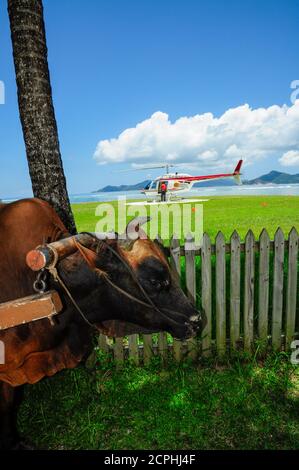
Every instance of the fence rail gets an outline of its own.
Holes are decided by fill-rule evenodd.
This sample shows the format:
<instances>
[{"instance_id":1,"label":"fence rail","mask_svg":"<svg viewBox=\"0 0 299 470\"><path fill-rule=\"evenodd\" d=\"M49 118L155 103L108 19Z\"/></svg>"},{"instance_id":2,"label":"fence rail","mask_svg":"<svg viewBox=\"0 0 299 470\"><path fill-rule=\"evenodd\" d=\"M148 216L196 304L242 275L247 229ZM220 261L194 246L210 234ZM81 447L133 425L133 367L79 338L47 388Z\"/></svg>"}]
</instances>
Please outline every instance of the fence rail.
<instances>
[{"instance_id":1,"label":"fence rail","mask_svg":"<svg viewBox=\"0 0 299 470\"><path fill-rule=\"evenodd\" d=\"M149 362L153 356L159 354L165 362L172 355L178 362L187 356L195 360L200 355L208 356L216 352L219 356L231 351L243 350L250 353L256 341L263 348L271 347L277 350L289 348L299 329L298 268L298 249L299 235L294 227L286 238L279 227L272 242L265 228L261 233L259 239L255 240L253 232L249 230L245 237L245 241L241 243L239 234L235 230L227 243L222 232L217 233L214 245L207 234L203 235L201 248L196 250L192 238L186 238L184 246L180 246L179 240L174 237L171 241L168 251L171 266L178 273L188 296L205 312L207 323L200 340L191 339L183 342L173 339L170 335L163 332L156 335L132 335L125 338L118 338L113 341L102 334L99 339L99 348L106 352L112 352L115 360L120 364L129 358L137 364Z\"/></svg>"}]
</instances>

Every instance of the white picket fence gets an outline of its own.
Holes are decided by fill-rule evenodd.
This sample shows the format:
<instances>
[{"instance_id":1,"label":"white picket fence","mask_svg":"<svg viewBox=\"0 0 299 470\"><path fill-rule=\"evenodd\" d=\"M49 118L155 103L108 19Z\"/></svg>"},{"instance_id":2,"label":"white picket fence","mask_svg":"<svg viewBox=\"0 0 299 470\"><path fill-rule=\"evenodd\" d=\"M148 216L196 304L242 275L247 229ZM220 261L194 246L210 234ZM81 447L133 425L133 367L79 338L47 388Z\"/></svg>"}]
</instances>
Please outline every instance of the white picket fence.
<instances>
[{"instance_id":1,"label":"white picket fence","mask_svg":"<svg viewBox=\"0 0 299 470\"><path fill-rule=\"evenodd\" d=\"M276 350L289 349L292 341L297 335L299 321L298 300L298 234L295 228L290 231L287 240L279 227L272 242L267 232L263 230L258 240L254 238L253 232L249 230L245 238L245 242L241 242L238 234L235 230L227 243L223 234L219 232L213 245L208 235L204 233L201 248L196 250L191 239L187 239L184 246L180 246L179 242L176 238L172 239L169 250L170 264L181 275L182 264L185 266L185 285L187 293L205 313L207 318L207 325L203 331L201 340L192 339L183 342L172 339L169 334L163 333L156 335L133 335L112 340L101 334L99 340L99 348L103 351L112 353L116 362L121 363L129 357L135 364L148 363L154 355L160 354L164 362L172 356L178 361L187 356L196 359L200 355L208 355L215 353L222 355L230 351L242 350L250 353L257 344L262 348L272 347ZM186 262L181 263L183 256Z\"/></svg>"}]
</instances>

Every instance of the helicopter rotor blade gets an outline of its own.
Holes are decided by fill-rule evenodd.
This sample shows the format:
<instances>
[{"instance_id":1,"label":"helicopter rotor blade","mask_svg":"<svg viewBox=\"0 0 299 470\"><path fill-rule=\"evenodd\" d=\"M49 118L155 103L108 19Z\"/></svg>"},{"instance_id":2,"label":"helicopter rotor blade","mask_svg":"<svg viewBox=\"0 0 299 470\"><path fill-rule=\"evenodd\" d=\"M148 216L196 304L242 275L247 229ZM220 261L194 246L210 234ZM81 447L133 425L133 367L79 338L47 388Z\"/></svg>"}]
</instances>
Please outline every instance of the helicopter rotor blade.
<instances>
[{"instance_id":1,"label":"helicopter rotor blade","mask_svg":"<svg viewBox=\"0 0 299 470\"><path fill-rule=\"evenodd\" d=\"M115 171L113 171L117 173L121 172L125 172L138 171L154 169L158 169L174 167L174 165L170 164L164 164L166 165L148 166L141 166L137 168L133 168L121 170Z\"/></svg>"}]
</instances>

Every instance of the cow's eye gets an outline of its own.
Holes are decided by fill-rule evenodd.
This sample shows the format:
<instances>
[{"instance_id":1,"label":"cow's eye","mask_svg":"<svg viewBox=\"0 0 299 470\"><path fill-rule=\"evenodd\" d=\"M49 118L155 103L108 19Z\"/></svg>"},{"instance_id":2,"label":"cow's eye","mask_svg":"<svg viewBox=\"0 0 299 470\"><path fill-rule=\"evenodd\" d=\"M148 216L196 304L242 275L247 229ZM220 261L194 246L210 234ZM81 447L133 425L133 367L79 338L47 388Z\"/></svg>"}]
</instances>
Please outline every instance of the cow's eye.
<instances>
[{"instance_id":1,"label":"cow's eye","mask_svg":"<svg viewBox=\"0 0 299 470\"><path fill-rule=\"evenodd\" d=\"M150 279L151 284L158 290L160 290L168 287L169 285L169 280L166 280L160 281L156 279Z\"/></svg>"},{"instance_id":2,"label":"cow's eye","mask_svg":"<svg viewBox=\"0 0 299 470\"><path fill-rule=\"evenodd\" d=\"M156 279L150 279L151 284L158 289L161 288L161 284L160 281L159 281Z\"/></svg>"}]
</instances>

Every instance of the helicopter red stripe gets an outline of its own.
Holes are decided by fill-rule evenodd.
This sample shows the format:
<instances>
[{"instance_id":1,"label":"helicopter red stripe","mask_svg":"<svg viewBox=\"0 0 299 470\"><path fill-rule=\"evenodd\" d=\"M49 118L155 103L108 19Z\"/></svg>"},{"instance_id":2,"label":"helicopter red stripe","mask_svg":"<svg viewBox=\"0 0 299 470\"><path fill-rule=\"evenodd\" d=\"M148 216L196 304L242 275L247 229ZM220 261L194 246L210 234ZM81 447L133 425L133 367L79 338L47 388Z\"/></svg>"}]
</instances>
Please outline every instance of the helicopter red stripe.
<instances>
[{"instance_id":1,"label":"helicopter red stripe","mask_svg":"<svg viewBox=\"0 0 299 470\"><path fill-rule=\"evenodd\" d=\"M243 161L244 160L239 160L239 161L233 173L225 174L206 175L202 176L183 176L177 175L179 176L169 178L165 178L161 177L160 180L170 180L191 181L196 181L209 180L219 178L231 177L235 176L240 175L240 171Z\"/></svg>"},{"instance_id":2,"label":"helicopter red stripe","mask_svg":"<svg viewBox=\"0 0 299 470\"><path fill-rule=\"evenodd\" d=\"M201 176L190 176L186 177L182 176L172 177L171 178L167 177L165 178L161 177L160 180L170 180L189 181L196 181L212 179L219 178L227 177L231 177L236 175L239 173L231 173L229 174L220 174Z\"/></svg>"}]
</instances>

